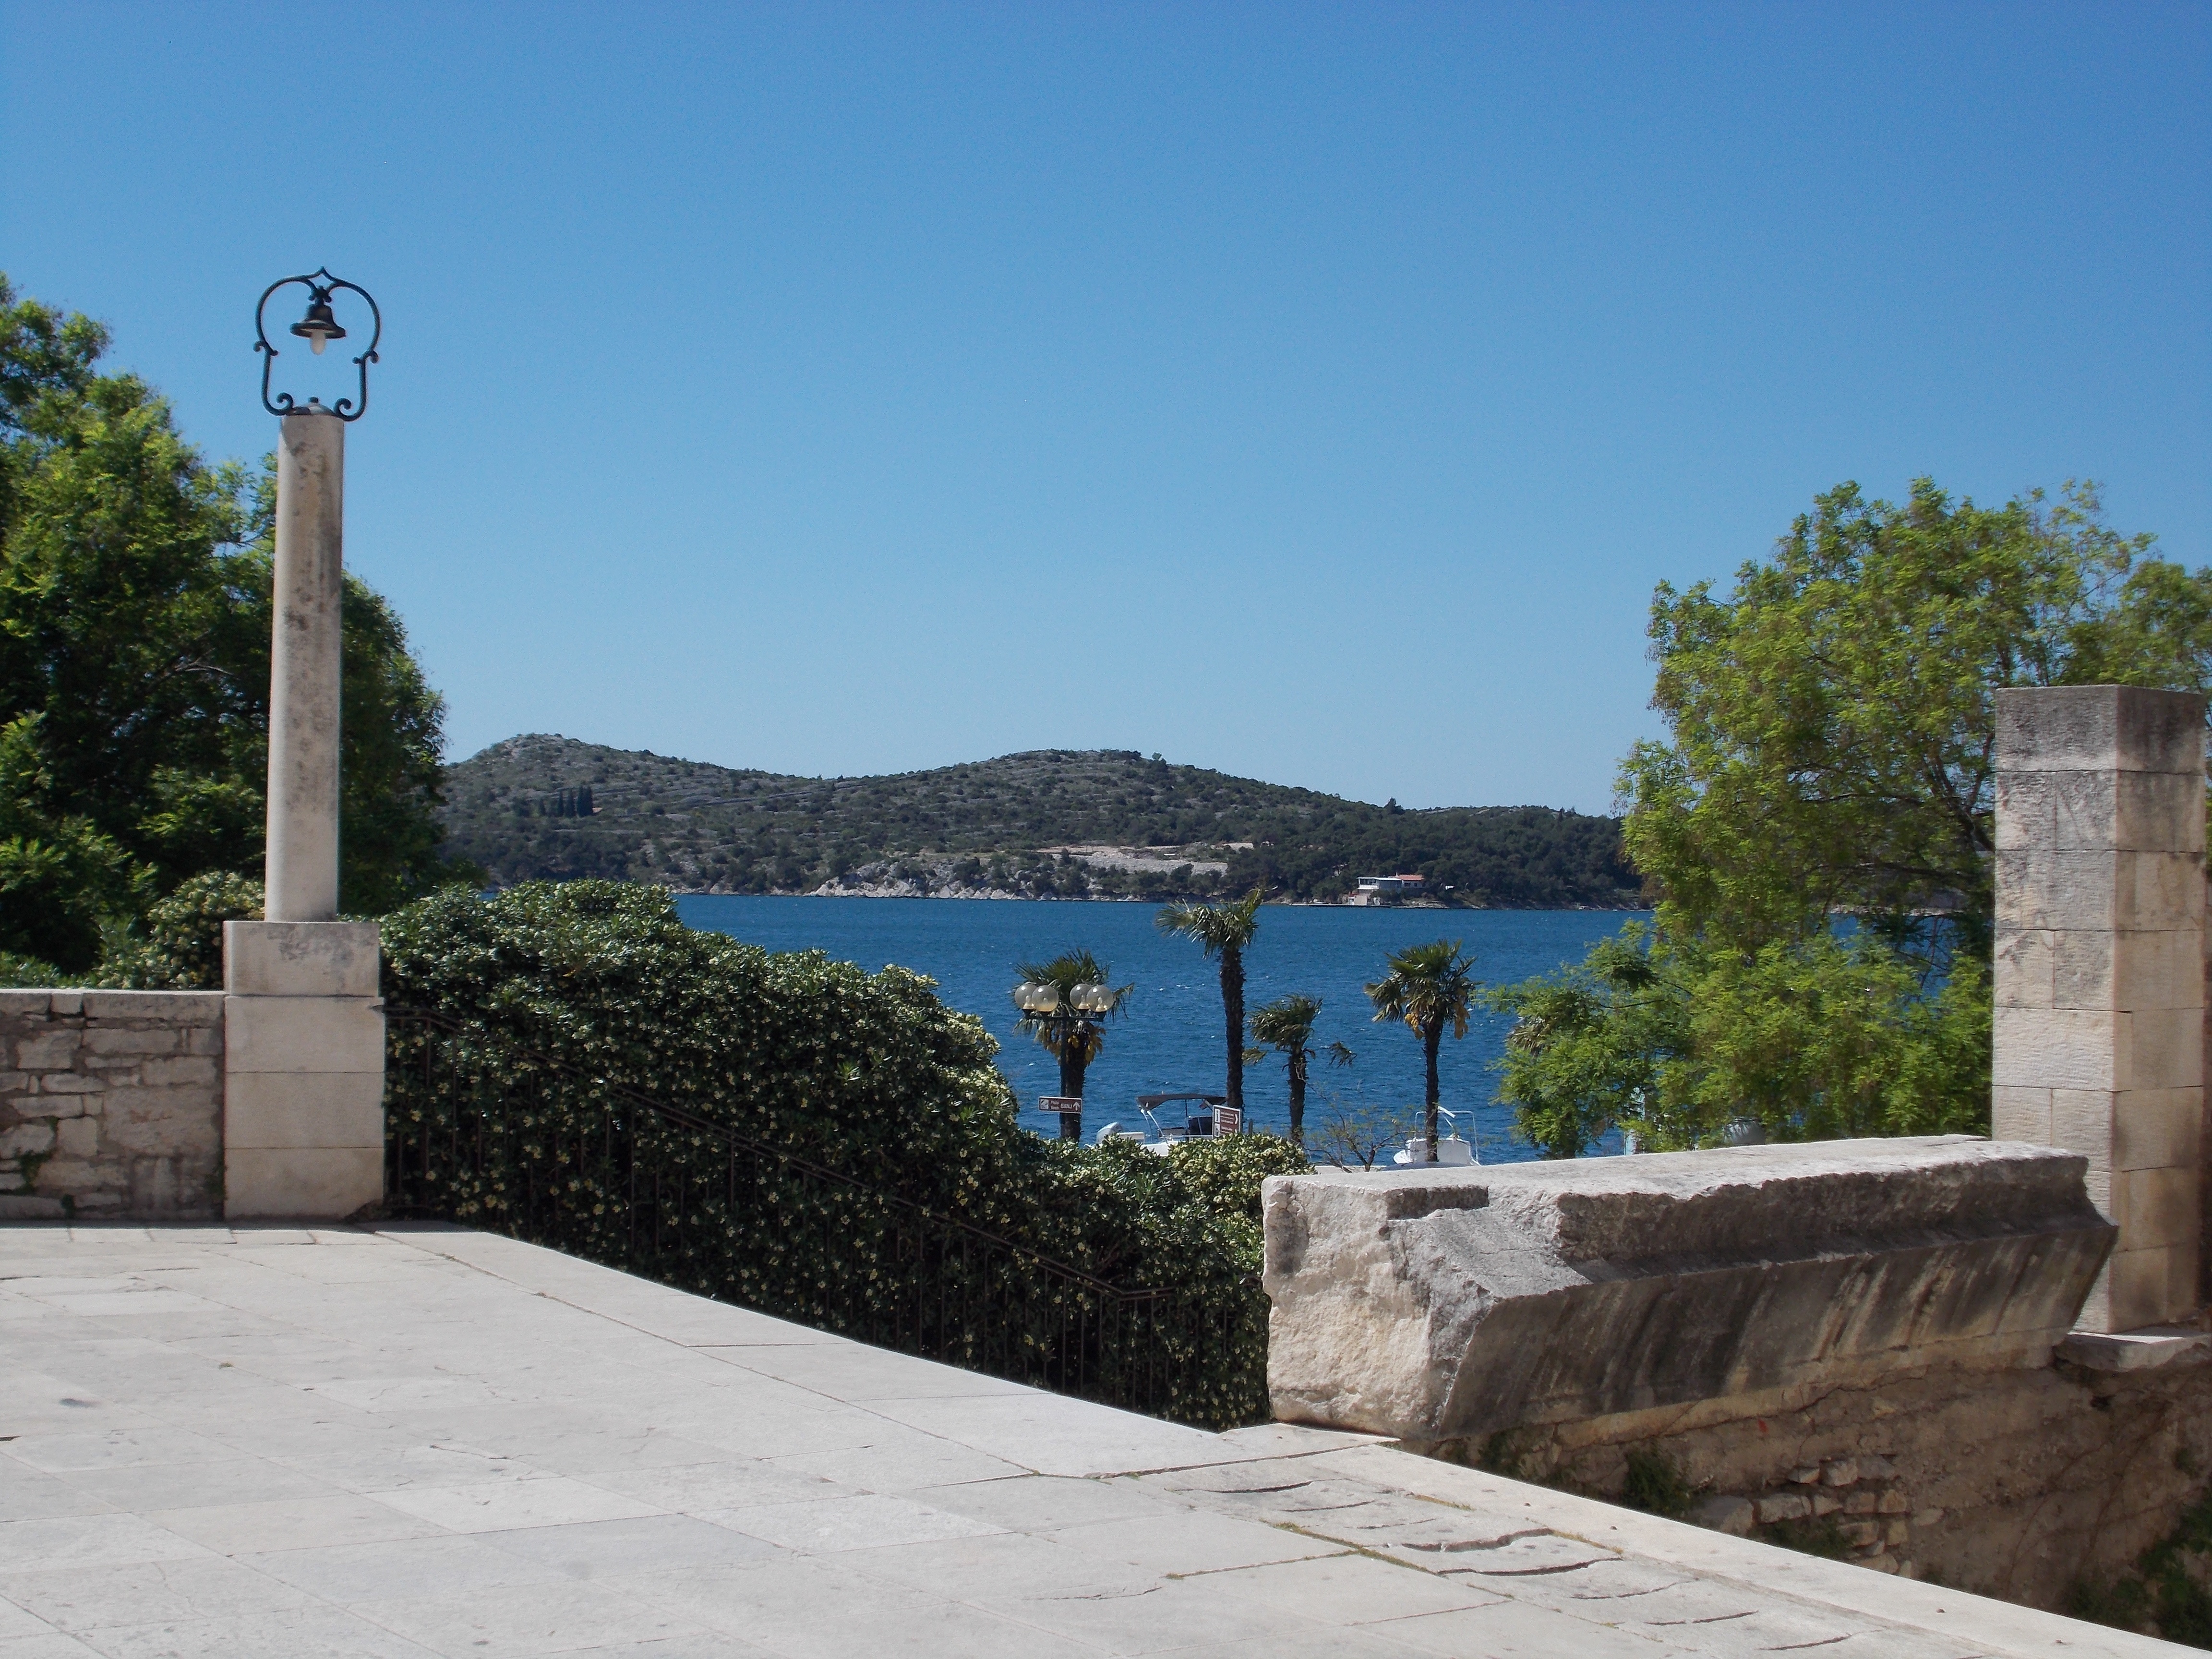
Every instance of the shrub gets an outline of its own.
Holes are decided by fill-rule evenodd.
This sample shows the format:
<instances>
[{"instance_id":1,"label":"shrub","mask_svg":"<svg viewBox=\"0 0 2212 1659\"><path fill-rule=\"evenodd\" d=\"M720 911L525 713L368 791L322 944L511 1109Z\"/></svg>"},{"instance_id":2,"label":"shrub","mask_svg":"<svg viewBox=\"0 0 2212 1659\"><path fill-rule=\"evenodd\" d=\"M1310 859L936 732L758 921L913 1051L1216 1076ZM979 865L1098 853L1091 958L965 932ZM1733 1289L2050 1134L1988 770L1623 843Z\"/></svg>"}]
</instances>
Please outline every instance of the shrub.
<instances>
[{"instance_id":1,"label":"shrub","mask_svg":"<svg viewBox=\"0 0 2212 1659\"><path fill-rule=\"evenodd\" d=\"M169 895L149 906L140 930L112 940L100 967L96 982L110 988L158 989L218 989L223 983L222 923L230 920L260 920L264 896L261 884L227 872L216 871L189 877Z\"/></svg>"},{"instance_id":2,"label":"shrub","mask_svg":"<svg viewBox=\"0 0 2212 1659\"><path fill-rule=\"evenodd\" d=\"M1251 1134L1188 1141L1175 1148L1167 1160L1180 1176L1190 1199L1222 1218L1242 1217L1256 1224L1261 1218L1261 1183L1268 1176L1310 1173L1311 1164L1304 1152L1291 1142L1268 1133Z\"/></svg>"},{"instance_id":3,"label":"shrub","mask_svg":"<svg viewBox=\"0 0 2212 1659\"><path fill-rule=\"evenodd\" d=\"M681 923L665 890L601 882L524 884L486 902L464 889L448 889L392 915L382 924L386 1004L434 1009L496 1038L628 1086L980 1225L1009 1218L994 1199L1017 1149L1013 1095L990 1064L996 1048L979 1020L944 1009L927 979L894 967L874 975L816 952L779 955Z\"/></svg>"},{"instance_id":4,"label":"shrub","mask_svg":"<svg viewBox=\"0 0 2212 1659\"><path fill-rule=\"evenodd\" d=\"M0 988L43 988L74 983L76 976L66 975L52 964L32 957L0 951Z\"/></svg>"},{"instance_id":5,"label":"shrub","mask_svg":"<svg viewBox=\"0 0 2212 1659\"><path fill-rule=\"evenodd\" d=\"M1696 1494L1677 1465L1663 1453L1650 1447L1637 1447L1628 1449L1622 1498L1628 1505L1667 1517L1678 1518L1687 1514Z\"/></svg>"},{"instance_id":6,"label":"shrub","mask_svg":"<svg viewBox=\"0 0 2212 1659\"><path fill-rule=\"evenodd\" d=\"M1260 1290L1259 1182L1307 1167L1297 1149L1267 1136L1180 1147L1166 1158L1123 1142L1095 1148L1042 1140L1018 1127L1014 1095L993 1063L997 1047L977 1018L945 1009L927 978L894 967L872 975L817 952L781 955L683 925L664 890L599 882L522 885L488 901L459 888L436 894L385 919L385 997L392 1009L422 1008L459 1024L471 1081L425 1089L394 1066L393 1134L444 1159L465 1087L500 1112L527 1117L532 1141L518 1157L539 1159L599 1212L618 1211L584 1248L616 1260L635 1230L629 1212L641 1201L571 1154L625 1088L1119 1286L1170 1285L1197 1307L1217 1339L1184 1354L1174 1415L1223 1426L1265 1416L1265 1302ZM688 1255L681 1282L837 1328L869 1329L908 1267L893 1246L895 1219L864 1191L775 1179L739 1206L704 1200L721 1236L715 1259ZM463 1170L456 1162L433 1171L445 1214L495 1229L515 1227L510 1174ZM517 1100L499 1081L535 1054L556 1062L570 1082ZM823 1255L803 1289L790 1240L803 1234Z\"/></svg>"},{"instance_id":7,"label":"shrub","mask_svg":"<svg viewBox=\"0 0 2212 1659\"><path fill-rule=\"evenodd\" d=\"M2204 1582L2208 1561L2212 1561L2212 1492L2204 1493L2179 1517L2172 1532L2144 1552L2126 1572L2110 1581L2088 1577L2077 1580L2069 1589L2066 1610L2075 1617L2124 1629L2152 1632L2166 1641L2199 1648L2212 1648L2212 1596Z\"/></svg>"}]
</instances>

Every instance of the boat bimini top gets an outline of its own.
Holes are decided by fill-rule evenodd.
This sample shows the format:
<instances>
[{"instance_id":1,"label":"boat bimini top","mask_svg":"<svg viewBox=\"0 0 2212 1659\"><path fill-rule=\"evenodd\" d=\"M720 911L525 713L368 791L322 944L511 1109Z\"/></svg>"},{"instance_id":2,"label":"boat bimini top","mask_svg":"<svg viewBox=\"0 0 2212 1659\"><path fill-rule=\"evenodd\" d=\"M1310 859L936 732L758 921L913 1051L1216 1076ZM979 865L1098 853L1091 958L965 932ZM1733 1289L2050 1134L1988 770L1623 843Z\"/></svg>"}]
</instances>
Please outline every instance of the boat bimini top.
<instances>
[{"instance_id":1,"label":"boat bimini top","mask_svg":"<svg viewBox=\"0 0 2212 1659\"><path fill-rule=\"evenodd\" d=\"M1163 1153L1186 1139L1211 1137L1218 1132L1215 1109L1226 1105L1227 1096L1198 1091L1138 1095L1135 1103L1152 1132L1149 1139L1142 1131L1122 1129L1119 1122L1109 1123L1098 1131L1094 1144L1103 1145L1109 1140L1122 1139L1142 1142L1148 1151ZM1162 1109L1179 1104L1182 1107L1182 1121L1171 1125L1162 1123L1160 1117Z\"/></svg>"}]
</instances>

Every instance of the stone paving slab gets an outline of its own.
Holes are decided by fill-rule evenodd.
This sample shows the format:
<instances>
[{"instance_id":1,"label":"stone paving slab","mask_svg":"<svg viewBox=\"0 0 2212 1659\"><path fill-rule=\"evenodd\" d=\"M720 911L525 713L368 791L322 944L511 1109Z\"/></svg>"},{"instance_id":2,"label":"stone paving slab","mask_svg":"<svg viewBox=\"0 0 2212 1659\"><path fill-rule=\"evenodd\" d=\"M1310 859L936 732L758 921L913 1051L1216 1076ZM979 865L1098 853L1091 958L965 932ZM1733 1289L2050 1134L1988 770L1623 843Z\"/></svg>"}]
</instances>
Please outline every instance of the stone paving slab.
<instances>
[{"instance_id":1,"label":"stone paving slab","mask_svg":"<svg viewBox=\"0 0 2212 1659\"><path fill-rule=\"evenodd\" d=\"M2094 1659L2183 1651L2163 1644L1756 1544L1411 1455L1368 1437L1275 1425L1214 1436L870 1348L491 1236L422 1225L364 1228L0 1227L0 1659L554 1655L696 1659L1175 1654L1185 1659L1413 1659L1427 1654L1649 1659L1817 1651L1825 1659L1962 1659L2062 1653Z\"/></svg>"}]
</instances>

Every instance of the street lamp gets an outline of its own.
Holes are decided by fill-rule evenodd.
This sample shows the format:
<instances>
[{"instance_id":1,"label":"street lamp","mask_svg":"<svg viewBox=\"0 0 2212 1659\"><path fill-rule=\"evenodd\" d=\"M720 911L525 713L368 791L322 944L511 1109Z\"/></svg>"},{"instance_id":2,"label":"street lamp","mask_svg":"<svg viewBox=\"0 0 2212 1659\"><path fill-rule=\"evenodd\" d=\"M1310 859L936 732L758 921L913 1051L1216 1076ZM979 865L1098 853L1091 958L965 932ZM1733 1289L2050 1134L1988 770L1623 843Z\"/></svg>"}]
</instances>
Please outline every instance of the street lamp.
<instances>
[{"instance_id":1,"label":"street lamp","mask_svg":"<svg viewBox=\"0 0 2212 1659\"><path fill-rule=\"evenodd\" d=\"M1071 988L1068 1000L1071 1005L1078 1012L1088 1015L1103 1015L1112 1012L1116 1003L1115 993L1103 984L1085 982L1078 984Z\"/></svg>"},{"instance_id":2,"label":"street lamp","mask_svg":"<svg viewBox=\"0 0 2212 1659\"><path fill-rule=\"evenodd\" d=\"M1113 1012L1118 999L1110 988L1099 983L1082 982L1070 988L1065 997L1066 1006L1079 1015L1103 1015ZM1064 1000L1058 987L1049 982L1025 981L1016 988L1012 994L1015 1005L1025 1013L1048 1015L1060 1012Z\"/></svg>"},{"instance_id":3,"label":"street lamp","mask_svg":"<svg viewBox=\"0 0 2212 1659\"><path fill-rule=\"evenodd\" d=\"M338 911L339 766L344 428L367 409L367 365L378 360L381 313L367 290L325 270L281 279L265 289L256 307L256 351L263 355L262 398L267 411L280 417L276 498L264 915L270 921L329 922ZM332 295L341 290L359 295L370 309L374 329L367 349L356 358L358 398L343 398L329 409L313 398L301 407L288 391L271 396L270 376L278 351L265 332L265 310L277 290L297 284L309 290L306 314L289 331L319 355L330 341L349 337L331 307Z\"/></svg>"},{"instance_id":4,"label":"street lamp","mask_svg":"<svg viewBox=\"0 0 2212 1659\"><path fill-rule=\"evenodd\" d=\"M1026 981L1014 988L1012 995L1016 1006L1043 1029L1058 1034L1057 1041L1064 1046L1087 1031L1092 1020L1113 1013L1119 1004L1119 994L1103 983L1084 981L1068 987L1065 993L1052 981ZM1082 1101L1079 1095L1049 1095L1040 1098L1040 1109L1060 1115L1062 1139L1080 1139ZM1063 1052L1063 1088L1068 1063Z\"/></svg>"},{"instance_id":5,"label":"street lamp","mask_svg":"<svg viewBox=\"0 0 2212 1659\"><path fill-rule=\"evenodd\" d=\"M261 296L256 310L257 351L264 355L262 394L265 408L273 415L284 416L295 412L295 404L289 392L279 392L272 402L269 386L277 349L268 340L264 322L267 303L278 289L298 283L309 289L308 308L301 321L291 325L289 334L307 340L313 355L321 356L330 341L348 338L348 332L337 320L331 304L332 293L343 289L357 295L370 307L374 326L368 348L353 361L359 370L359 399L340 398L331 412L348 422L364 414L368 399L366 369L368 363L380 361L376 347L380 340L380 311L371 295L356 284L335 277L325 267L312 274L288 276L270 284ZM320 409L319 399L310 398L308 408Z\"/></svg>"},{"instance_id":6,"label":"street lamp","mask_svg":"<svg viewBox=\"0 0 2212 1659\"><path fill-rule=\"evenodd\" d=\"M378 359L381 315L366 291L322 270L270 284L255 307L256 350L263 356L262 402L278 420L264 920L224 922L223 1212L226 1217L343 1218L382 1204L385 1166L384 1062L386 1036L380 992L380 935L374 921L338 921L344 430L367 408L367 366ZM289 331L316 353L349 335L331 303L339 290L358 297L375 319L365 349L355 358L359 391L331 407L270 391L276 347L264 325L271 297L292 284L307 289L306 314Z\"/></svg>"}]
</instances>

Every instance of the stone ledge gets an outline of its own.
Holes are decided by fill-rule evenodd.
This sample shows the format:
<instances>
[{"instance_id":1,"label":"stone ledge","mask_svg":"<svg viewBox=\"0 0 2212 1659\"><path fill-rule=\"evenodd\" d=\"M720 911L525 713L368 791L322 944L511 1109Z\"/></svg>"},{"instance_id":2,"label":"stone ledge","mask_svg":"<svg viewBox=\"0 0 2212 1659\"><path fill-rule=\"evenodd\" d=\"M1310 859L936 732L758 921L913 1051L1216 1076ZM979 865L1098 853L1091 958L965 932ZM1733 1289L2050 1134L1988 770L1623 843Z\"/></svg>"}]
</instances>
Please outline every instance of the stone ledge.
<instances>
[{"instance_id":1,"label":"stone ledge","mask_svg":"<svg viewBox=\"0 0 2212 1659\"><path fill-rule=\"evenodd\" d=\"M1942 1137L1759 1147L1537 1164L1270 1178L1264 1189L1271 1401L1279 1418L1438 1443L1531 1423L1568 1421L1817 1382L1872 1381L1931 1365L2040 1365L2071 1328L2116 1233L2084 1192L2085 1159L2047 1147Z\"/></svg>"},{"instance_id":2,"label":"stone ledge","mask_svg":"<svg viewBox=\"0 0 2212 1659\"><path fill-rule=\"evenodd\" d=\"M220 1026L223 1018L224 994L215 991L139 990L88 990L82 993L81 1012L85 1018L106 1021L146 1021L180 1026Z\"/></svg>"},{"instance_id":3,"label":"stone ledge","mask_svg":"<svg viewBox=\"0 0 2212 1659\"><path fill-rule=\"evenodd\" d=\"M85 989L0 989L0 1018L30 1019L78 1019L141 1023L185 1029L221 1025L224 994L216 991Z\"/></svg>"},{"instance_id":4,"label":"stone ledge","mask_svg":"<svg viewBox=\"0 0 2212 1659\"><path fill-rule=\"evenodd\" d=\"M2184 1327L2152 1327L2112 1334L2076 1329L2057 1343L2054 1356L2087 1370L2115 1373L2154 1369L2186 1358L2212 1357L2212 1334Z\"/></svg>"},{"instance_id":5,"label":"stone ledge","mask_svg":"<svg viewBox=\"0 0 2212 1659\"><path fill-rule=\"evenodd\" d=\"M1997 768L2003 773L2091 771L2154 772L2203 775L2205 699L2199 694L2111 685L1999 689L1996 697Z\"/></svg>"}]
</instances>

